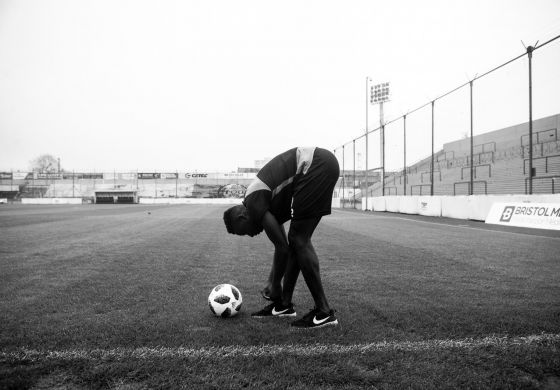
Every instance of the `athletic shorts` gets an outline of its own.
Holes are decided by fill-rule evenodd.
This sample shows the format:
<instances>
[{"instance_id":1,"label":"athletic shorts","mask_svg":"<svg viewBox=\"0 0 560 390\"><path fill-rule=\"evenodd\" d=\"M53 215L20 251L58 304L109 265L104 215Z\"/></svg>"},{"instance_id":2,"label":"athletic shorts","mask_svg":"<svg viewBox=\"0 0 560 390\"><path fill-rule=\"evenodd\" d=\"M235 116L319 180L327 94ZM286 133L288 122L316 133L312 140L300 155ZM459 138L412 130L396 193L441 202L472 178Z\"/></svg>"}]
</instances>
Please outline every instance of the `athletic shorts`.
<instances>
[{"instance_id":1,"label":"athletic shorts","mask_svg":"<svg viewBox=\"0 0 560 390\"><path fill-rule=\"evenodd\" d=\"M331 214L332 195L336 184L339 178L340 171L338 161L332 152L321 148L316 148L313 157L310 167L305 175L298 175L297 183L294 183L292 199L292 219L297 220L319 217Z\"/></svg>"}]
</instances>

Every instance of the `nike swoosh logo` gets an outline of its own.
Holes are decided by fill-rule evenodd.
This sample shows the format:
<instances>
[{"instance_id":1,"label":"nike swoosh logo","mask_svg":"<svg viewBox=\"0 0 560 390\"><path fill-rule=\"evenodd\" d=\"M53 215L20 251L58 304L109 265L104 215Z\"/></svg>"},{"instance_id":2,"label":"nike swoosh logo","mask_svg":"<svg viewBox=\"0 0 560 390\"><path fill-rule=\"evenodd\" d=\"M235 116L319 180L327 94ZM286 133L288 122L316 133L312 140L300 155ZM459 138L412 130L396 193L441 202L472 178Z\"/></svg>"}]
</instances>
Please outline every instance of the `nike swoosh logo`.
<instances>
[{"instance_id":1,"label":"nike swoosh logo","mask_svg":"<svg viewBox=\"0 0 560 390\"><path fill-rule=\"evenodd\" d=\"M287 310L288 312L288 308L285 309L280 311L276 311L274 306L272 310L272 315L277 315L285 313Z\"/></svg>"},{"instance_id":2,"label":"nike swoosh logo","mask_svg":"<svg viewBox=\"0 0 560 390\"><path fill-rule=\"evenodd\" d=\"M320 320L317 319L315 315L312 322L316 325L319 325L323 323L328 320L329 316L325 317L324 319Z\"/></svg>"}]
</instances>

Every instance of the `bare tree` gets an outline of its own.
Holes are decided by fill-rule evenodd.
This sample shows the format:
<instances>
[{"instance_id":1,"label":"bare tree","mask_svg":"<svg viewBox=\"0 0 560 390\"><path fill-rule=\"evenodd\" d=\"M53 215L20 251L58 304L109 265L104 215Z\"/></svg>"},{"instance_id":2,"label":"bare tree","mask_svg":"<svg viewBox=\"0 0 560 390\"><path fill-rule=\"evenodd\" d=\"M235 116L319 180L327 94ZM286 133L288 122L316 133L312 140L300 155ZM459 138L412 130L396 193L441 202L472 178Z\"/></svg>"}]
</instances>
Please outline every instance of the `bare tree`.
<instances>
[{"instance_id":1,"label":"bare tree","mask_svg":"<svg viewBox=\"0 0 560 390\"><path fill-rule=\"evenodd\" d=\"M55 173L60 171L59 160L53 156L49 154L43 154L36 158L30 162L30 166L31 170L35 172L46 173Z\"/></svg>"}]
</instances>

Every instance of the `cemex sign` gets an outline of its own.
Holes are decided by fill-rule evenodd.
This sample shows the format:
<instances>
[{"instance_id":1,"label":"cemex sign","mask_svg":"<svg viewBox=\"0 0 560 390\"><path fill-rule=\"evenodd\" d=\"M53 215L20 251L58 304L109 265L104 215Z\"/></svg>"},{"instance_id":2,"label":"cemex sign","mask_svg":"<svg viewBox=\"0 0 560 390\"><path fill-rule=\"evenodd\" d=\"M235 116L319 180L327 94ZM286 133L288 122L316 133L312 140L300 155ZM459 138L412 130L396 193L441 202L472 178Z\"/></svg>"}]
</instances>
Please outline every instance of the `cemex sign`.
<instances>
[{"instance_id":1,"label":"cemex sign","mask_svg":"<svg viewBox=\"0 0 560 390\"><path fill-rule=\"evenodd\" d=\"M493 204L485 221L487 223L523 227L545 229L560 230L560 203L503 203L499 202Z\"/></svg>"}]
</instances>

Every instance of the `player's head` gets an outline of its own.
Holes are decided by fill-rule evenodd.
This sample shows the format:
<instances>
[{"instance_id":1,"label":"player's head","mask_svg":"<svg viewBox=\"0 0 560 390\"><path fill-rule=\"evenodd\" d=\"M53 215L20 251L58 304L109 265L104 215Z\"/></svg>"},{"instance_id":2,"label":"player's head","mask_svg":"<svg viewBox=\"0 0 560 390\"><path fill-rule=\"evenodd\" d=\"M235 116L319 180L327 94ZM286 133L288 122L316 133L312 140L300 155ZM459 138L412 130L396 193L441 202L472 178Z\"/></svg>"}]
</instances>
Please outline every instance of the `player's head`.
<instances>
[{"instance_id":1,"label":"player's head","mask_svg":"<svg viewBox=\"0 0 560 390\"><path fill-rule=\"evenodd\" d=\"M239 235L247 235L252 237L262 232L262 228L259 227L258 224L253 223L245 206L243 205L237 205L232 207L225 211L223 217L226 228L229 233Z\"/></svg>"}]
</instances>

